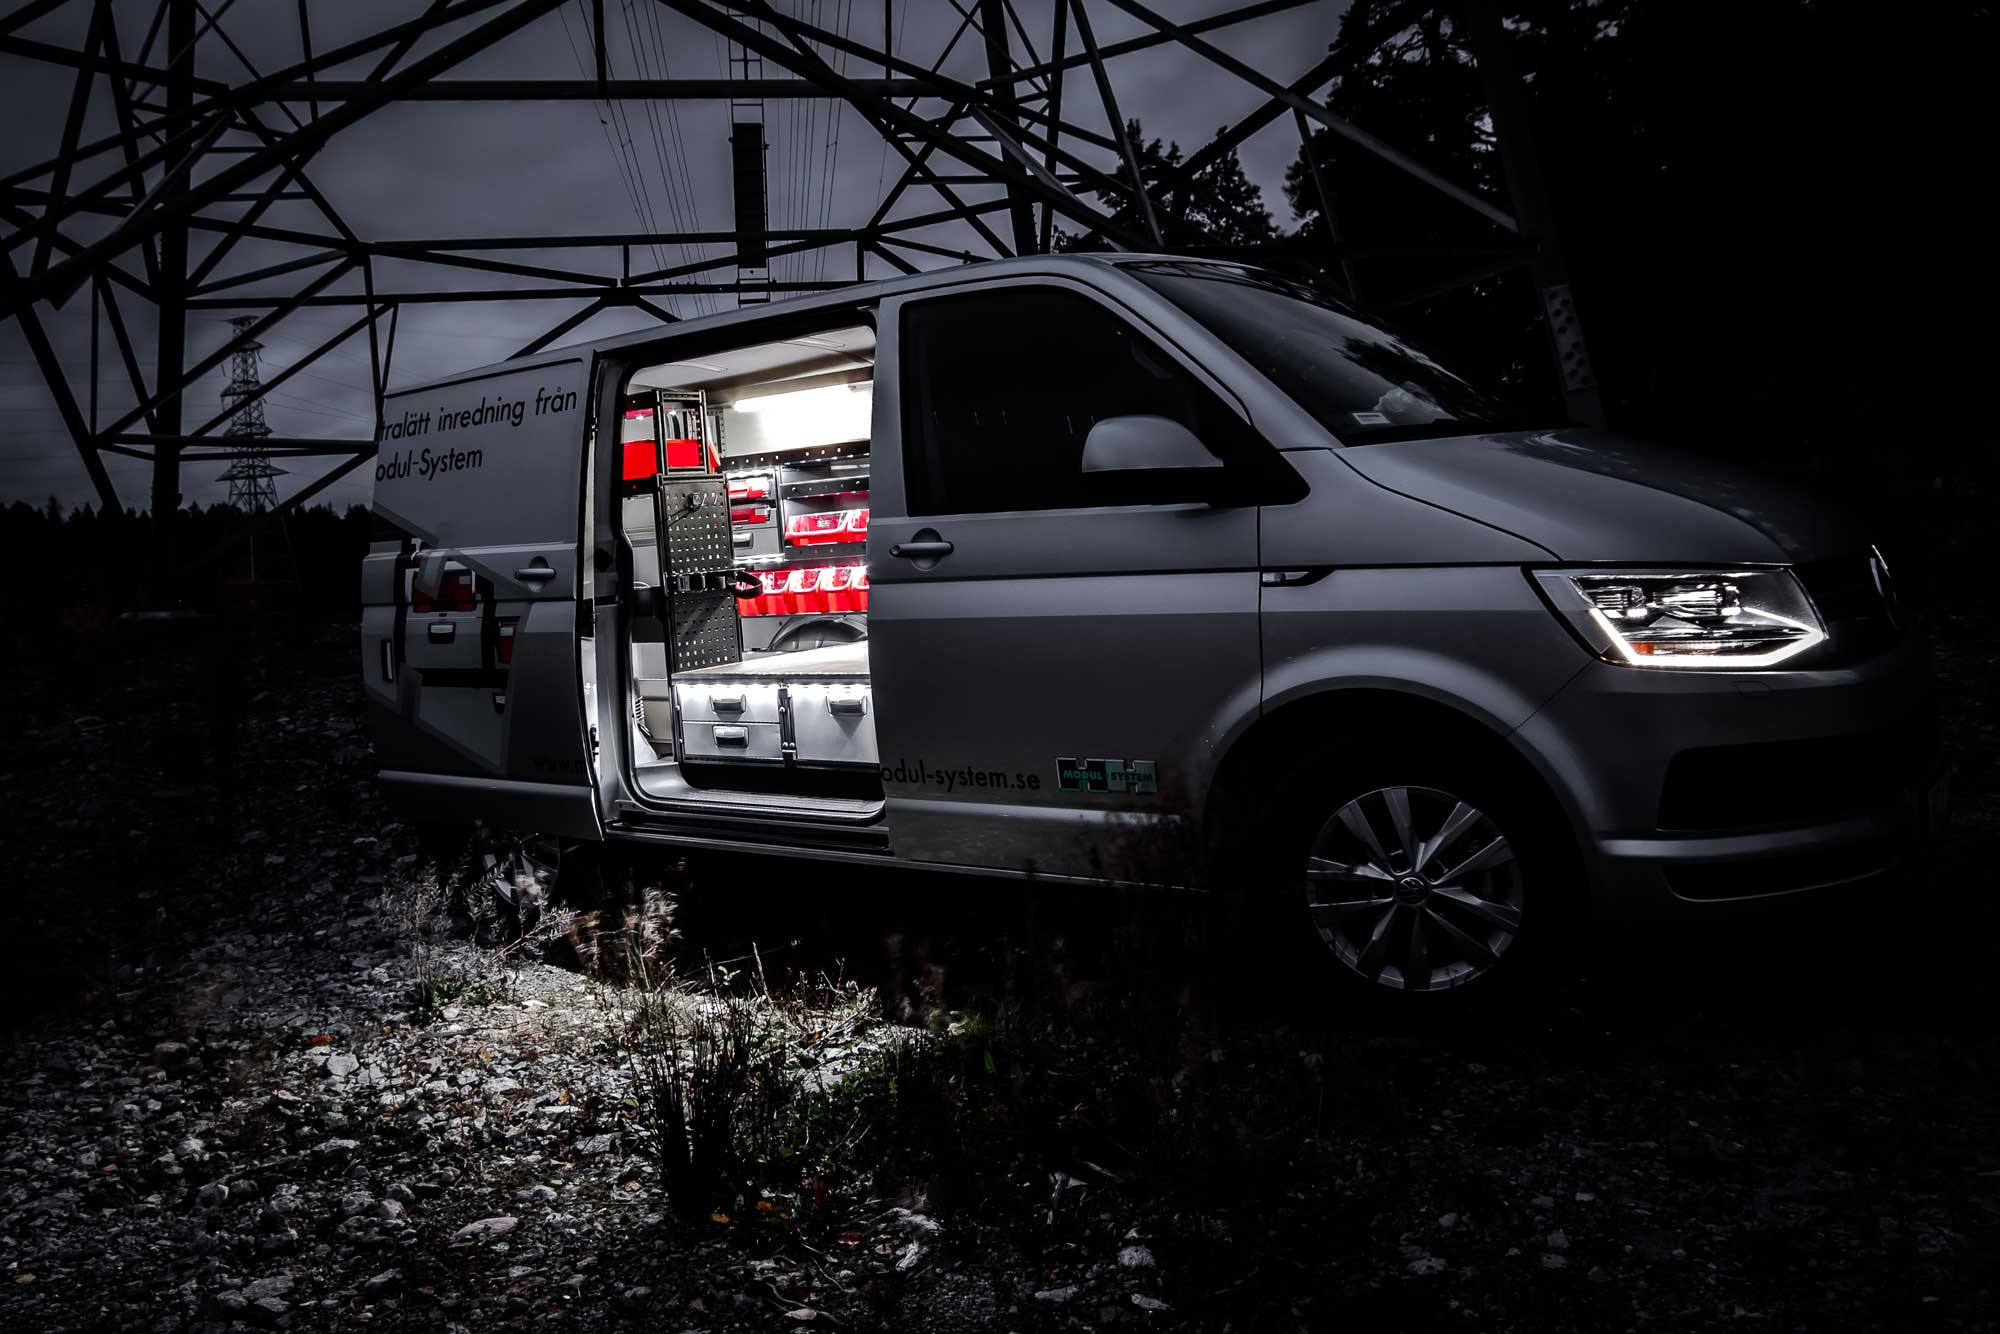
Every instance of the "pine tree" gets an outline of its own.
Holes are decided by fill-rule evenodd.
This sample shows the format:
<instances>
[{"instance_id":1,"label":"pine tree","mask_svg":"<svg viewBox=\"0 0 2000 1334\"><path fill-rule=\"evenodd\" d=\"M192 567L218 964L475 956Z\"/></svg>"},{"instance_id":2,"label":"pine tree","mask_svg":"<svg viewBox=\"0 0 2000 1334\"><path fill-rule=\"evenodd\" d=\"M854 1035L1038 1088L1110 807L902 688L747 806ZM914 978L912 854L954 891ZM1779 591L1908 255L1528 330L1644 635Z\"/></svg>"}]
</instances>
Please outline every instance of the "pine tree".
<instances>
[{"instance_id":1,"label":"pine tree","mask_svg":"<svg viewBox=\"0 0 2000 1334\"><path fill-rule=\"evenodd\" d=\"M1277 233L1270 212L1263 202L1261 188L1247 179L1236 151L1230 151L1196 172L1180 190L1168 190L1184 159L1177 143L1145 139L1138 119L1127 121L1127 135L1136 146L1141 179L1156 213L1166 249L1254 245L1274 239ZM1101 203L1115 204L1111 216L1128 232L1144 237L1146 229L1138 203L1123 191L1089 190ZM1102 241L1058 228L1054 247L1059 250L1097 249ZM1132 179L1122 161L1111 175L1123 183Z\"/></svg>"}]
</instances>

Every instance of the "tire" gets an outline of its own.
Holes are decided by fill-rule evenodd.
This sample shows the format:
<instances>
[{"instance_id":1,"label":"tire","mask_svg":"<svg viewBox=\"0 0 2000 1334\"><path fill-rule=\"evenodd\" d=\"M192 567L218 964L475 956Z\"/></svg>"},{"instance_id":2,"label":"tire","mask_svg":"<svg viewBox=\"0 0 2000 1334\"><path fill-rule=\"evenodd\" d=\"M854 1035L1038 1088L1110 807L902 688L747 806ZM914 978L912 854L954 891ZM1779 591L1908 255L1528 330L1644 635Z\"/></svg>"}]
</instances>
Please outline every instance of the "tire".
<instances>
[{"instance_id":1,"label":"tire","mask_svg":"<svg viewBox=\"0 0 2000 1334\"><path fill-rule=\"evenodd\" d=\"M1236 842L1238 916L1267 957L1273 944L1311 980L1311 992L1406 1015L1496 998L1545 981L1579 919L1581 898L1574 846L1549 797L1530 773L1442 737L1433 745L1405 734L1393 741L1354 742L1301 758L1250 802L1237 805L1249 843Z\"/></svg>"}]
</instances>

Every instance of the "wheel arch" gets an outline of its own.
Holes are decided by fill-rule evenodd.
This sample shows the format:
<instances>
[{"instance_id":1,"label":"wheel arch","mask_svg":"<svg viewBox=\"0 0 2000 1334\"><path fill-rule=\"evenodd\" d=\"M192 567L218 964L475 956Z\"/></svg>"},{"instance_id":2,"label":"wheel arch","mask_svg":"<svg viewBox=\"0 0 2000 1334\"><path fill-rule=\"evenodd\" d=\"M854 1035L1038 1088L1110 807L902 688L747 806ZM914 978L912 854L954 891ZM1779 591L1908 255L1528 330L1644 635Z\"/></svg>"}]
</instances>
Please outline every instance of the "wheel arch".
<instances>
[{"instance_id":1,"label":"wheel arch","mask_svg":"<svg viewBox=\"0 0 2000 1334\"><path fill-rule=\"evenodd\" d=\"M1375 746L1392 737L1423 735L1432 744L1440 740L1459 746L1521 784L1521 788L1553 824L1566 832L1579 855L1585 845L1581 821L1540 758L1522 743L1517 733L1486 713L1464 703L1413 690L1370 683L1340 686L1300 693L1263 712L1233 740L1218 763L1203 811L1204 831L1211 846L1227 842L1229 823L1247 819L1247 804L1258 800L1259 774L1270 772L1288 751L1346 735Z\"/></svg>"}]
</instances>

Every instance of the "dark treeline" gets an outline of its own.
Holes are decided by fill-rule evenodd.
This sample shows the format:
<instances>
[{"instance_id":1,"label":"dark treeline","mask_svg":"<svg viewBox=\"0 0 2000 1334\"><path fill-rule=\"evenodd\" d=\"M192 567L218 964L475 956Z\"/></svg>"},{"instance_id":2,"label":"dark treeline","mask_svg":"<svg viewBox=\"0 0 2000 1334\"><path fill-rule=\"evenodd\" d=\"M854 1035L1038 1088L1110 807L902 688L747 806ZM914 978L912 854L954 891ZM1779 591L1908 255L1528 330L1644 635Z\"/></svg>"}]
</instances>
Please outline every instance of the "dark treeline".
<instances>
[{"instance_id":1,"label":"dark treeline","mask_svg":"<svg viewBox=\"0 0 2000 1334\"><path fill-rule=\"evenodd\" d=\"M1975 230L1979 128L1992 122L1977 61L1994 33L1990 3L1886 7L1790 0L1728 5L1689 0L1519 0L1498 7L1612 425L1786 471L1860 466L1950 474L1988 450L1911 448L1913 432L1971 427L1990 443L1992 427L1952 390L1983 372L1986 340L1954 327L1960 303L1990 290L1991 239ZM1357 0L1342 22L1341 38L1379 26L1388 31L1360 71L1331 90L1331 107L1496 199L1509 199L1482 81L1449 6L1426 7L1423 21L1396 28L1397 0ZM1554 380L1527 273L1398 310L1452 355L1531 398L1549 399ZM1322 130L1314 145L1343 183L1334 208L1356 244L1491 242L1499 229ZM1391 301L1427 280L1411 261L1380 257L1360 264L1364 302ZM1301 162L1287 187L1309 233L1320 214Z\"/></svg>"},{"instance_id":2,"label":"dark treeline","mask_svg":"<svg viewBox=\"0 0 2000 1334\"><path fill-rule=\"evenodd\" d=\"M220 610L252 578L246 543L238 542L210 560L201 560L241 533L247 518L227 505L182 509L174 537L184 562L179 578L159 577L152 516L138 511L100 511L87 506L64 513L53 499L40 508L19 502L0 510L0 556L10 568L34 573L4 581L0 605L8 619L43 626L62 621L80 629L135 609L171 603L204 612ZM288 513L256 534L257 578L266 585L273 608L302 623L355 619L358 613L360 563L368 542L368 513L358 505L340 513L324 504Z\"/></svg>"},{"instance_id":3,"label":"dark treeline","mask_svg":"<svg viewBox=\"0 0 2000 1334\"><path fill-rule=\"evenodd\" d=\"M1973 331L1992 284L1992 244L1977 222L1986 74L1975 65L1994 36L1991 3L1888 7L1781 0L1746 5L1682 0L1517 0L1500 6L1511 61L1611 426L1869 497L1883 484L1933 487L1989 478L1993 427L1962 391L1983 379L1988 338ZM1424 289L1479 267L1510 239L1502 228L1323 129L1312 136L1351 264L1336 262L1304 153L1291 166L1282 201L1263 201L1231 155L1211 164L1180 194L1155 190L1168 247L1246 256L1303 273L1418 337L1456 367L1550 416L1561 400L1530 274L1521 267L1430 297ZM1357 0L1326 36L1353 51L1353 72L1311 92L1338 113L1454 180L1512 208L1488 94L1455 6ZM1144 180L1162 182L1184 155L1134 126ZM1120 196L1098 195L1126 226L1139 228L1137 210Z\"/></svg>"}]
</instances>

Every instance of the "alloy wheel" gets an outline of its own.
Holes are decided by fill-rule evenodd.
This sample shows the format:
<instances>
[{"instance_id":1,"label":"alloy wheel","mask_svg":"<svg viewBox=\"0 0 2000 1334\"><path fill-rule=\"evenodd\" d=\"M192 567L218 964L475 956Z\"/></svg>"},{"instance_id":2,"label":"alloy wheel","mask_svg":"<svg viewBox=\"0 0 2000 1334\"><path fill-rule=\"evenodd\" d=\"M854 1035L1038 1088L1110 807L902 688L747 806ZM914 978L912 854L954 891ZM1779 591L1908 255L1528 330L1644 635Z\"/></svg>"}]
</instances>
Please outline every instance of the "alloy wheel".
<instances>
[{"instance_id":1,"label":"alloy wheel","mask_svg":"<svg viewBox=\"0 0 2000 1334\"><path fill-rule=\"evenodd\" d=\"M1343 964L1374 983L1401 990L1440 990L1463 985L1491 970L1518 939L1524 887L1513 847L1494 820L1477 807L1445 791L1428 787L1385 787L1366 792L1343 805L1316 833L1306 865L1308 910L1325 944Z\"/></svg>"}]
</instances>

